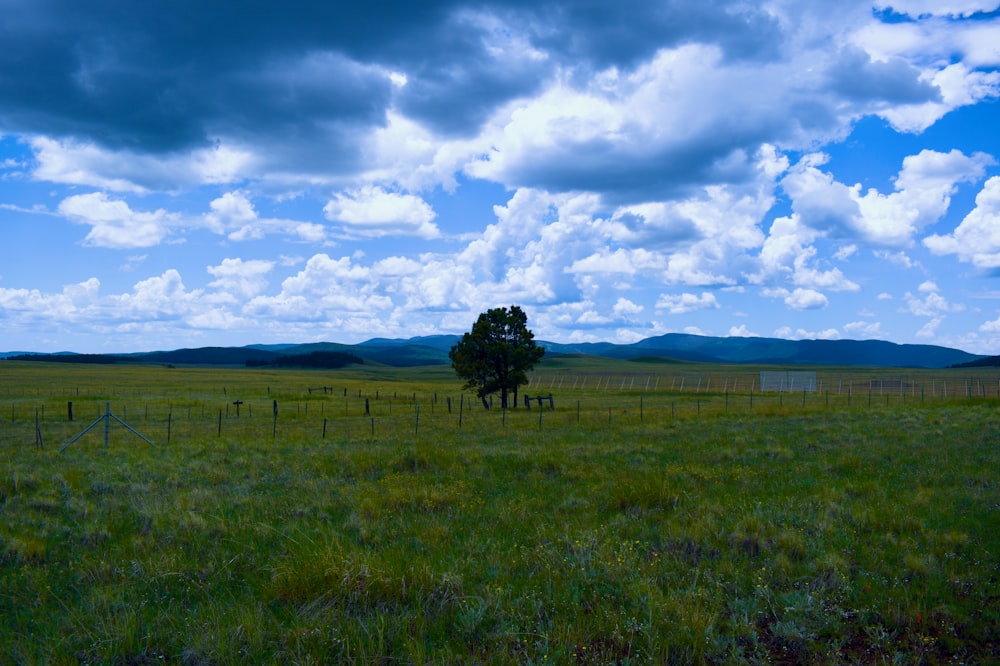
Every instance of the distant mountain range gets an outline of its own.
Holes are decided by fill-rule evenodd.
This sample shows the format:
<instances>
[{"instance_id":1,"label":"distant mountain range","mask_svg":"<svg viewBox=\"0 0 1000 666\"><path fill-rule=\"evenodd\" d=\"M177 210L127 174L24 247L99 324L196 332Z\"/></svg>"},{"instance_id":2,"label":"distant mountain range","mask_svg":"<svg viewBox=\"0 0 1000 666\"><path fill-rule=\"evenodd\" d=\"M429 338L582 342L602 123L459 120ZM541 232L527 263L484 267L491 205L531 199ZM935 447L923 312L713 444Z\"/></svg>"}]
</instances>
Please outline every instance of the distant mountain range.
<instances>
[{"instance_id":1,"label":"distant mountain range","mask_svg":"<svg viewBox=\"0 0 1000 666\"><path fill-rule=\"evenodd\" d=\"M770 365L818 365L941 368L978 362L986 357L947 347L928 345L898 344L877 340L792 340L752 337L714 337L672 333L645 339L632 344L616 344L607 342L567 344L538 341L548 354L600 356L626 360L644 358L696 362ZM332 343L253 345L242 347L210 347L127 354L45 354L45 360L82 363L150 363L188 365L295 365L288 357L301 357L303 367L311 366L310 358L340 358L349 363L371 363L398 367L449 364L448 351L460 338L454 335L437 335L404 339L375 338L355 345ZM0 353L0 358L23 356L26 352Z\"/></svg>"}]
</instances>

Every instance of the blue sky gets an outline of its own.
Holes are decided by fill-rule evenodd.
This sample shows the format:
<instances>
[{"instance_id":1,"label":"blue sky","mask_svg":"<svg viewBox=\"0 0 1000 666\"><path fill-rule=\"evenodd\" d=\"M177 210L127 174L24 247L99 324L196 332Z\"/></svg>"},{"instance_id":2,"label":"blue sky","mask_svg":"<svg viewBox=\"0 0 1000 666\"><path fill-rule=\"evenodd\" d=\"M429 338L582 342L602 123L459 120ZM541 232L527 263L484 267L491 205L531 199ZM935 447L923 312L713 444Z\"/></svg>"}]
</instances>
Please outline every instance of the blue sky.
<instances>
[{"instance_id":1,"label":"blue sky","mask_svg":"<svg viewBox=\"0 0 1000 666\"><path fill-rule=\"evenodd\" d=\"M464 332L486 308L519 304L541 340L629 342L670 331L726 336L873 339L952 346L976 353L1000 355L1000 2L979 0L844 1L780 0L760 2L532 0L333 3L4 0L0 35L0 350L115 352L261 343L360 340Z\"/></svg>"}]
</instances>

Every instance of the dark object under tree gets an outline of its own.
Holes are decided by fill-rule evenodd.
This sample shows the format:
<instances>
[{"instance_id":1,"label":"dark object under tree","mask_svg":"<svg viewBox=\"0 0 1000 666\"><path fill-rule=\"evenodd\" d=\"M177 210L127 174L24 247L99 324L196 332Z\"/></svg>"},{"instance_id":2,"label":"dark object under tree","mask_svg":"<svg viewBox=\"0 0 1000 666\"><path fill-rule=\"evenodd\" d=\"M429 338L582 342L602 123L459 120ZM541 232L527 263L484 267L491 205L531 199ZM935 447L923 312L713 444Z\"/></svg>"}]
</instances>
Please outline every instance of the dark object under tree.
<instances>
[{"instance_id":1,"label":"dark object under tree","mask_svg":"<svg viewBox=\"0 0 1000 666\"><path fill-rule=\"evenodd\" d=\"M535 345L533 333L527 328L525 313L516 305L509 308L495 308L481 314L473 326L448 353L457 374L466 381L464 388L475 388L484 407L491 408L486 396L500 392L502 408L508 408L508 396L512 392L516 406L518 387L528 381L527 374L544 354L544 349Z\"/></svg>"}]
</instances>

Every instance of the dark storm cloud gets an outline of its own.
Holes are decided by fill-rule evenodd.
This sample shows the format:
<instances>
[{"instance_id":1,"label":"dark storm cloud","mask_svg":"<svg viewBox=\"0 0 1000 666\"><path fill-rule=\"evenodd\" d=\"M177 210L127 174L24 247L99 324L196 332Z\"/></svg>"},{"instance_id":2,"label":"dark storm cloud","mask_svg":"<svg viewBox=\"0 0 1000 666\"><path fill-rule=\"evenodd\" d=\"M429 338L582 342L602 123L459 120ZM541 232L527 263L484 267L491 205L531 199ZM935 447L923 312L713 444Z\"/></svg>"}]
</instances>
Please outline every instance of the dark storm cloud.
<instances>
[{"instance_id":1,"label":"dark storm cloud","mask_svg":"<svg viewBox=\"0 0 1000 666\"><path fill-rule=\"evenodd\" d=\"M351 127L383 124L392 86L384 73L366 65L388 63L429 48L419 35L441 21L439 10L426 7L429 3L221 3L148 1L138 3L32 0L6 4L0 24L0 130L87 139L108 147L150 151L180 150L207 144L221 136L246 139L280 137L287 141L311 141L325 133L349 142Z\"/></svg>"},{"instance_id":2,"label":"dark storm cloud","mask_svg":"<svg viewBox=\"0 0 1000 666\"><path fill-rule=\"evenodd\" d=\"M729 54L743 55L765 51L775 28L759 15L722 11L712 3L584 2L556 3L491 3L464 7L450 2L261 2L229 3L153 0L140 2L53 0L23 0L5 3L0 25L0 130L87 139L108 147L148 151L170 151L205 145L223 135L249 139L271 135L307 141L332 130L333 140L350 141L351 127L380 125L392 100L392 88L382 72L364 69L363 64L406 71L411 83L395 96L400 109L430 126L451 133L473 133L495 105L535 90L548 70L561 60L601 67L633 64L663 46L691 40L722 39ZM492 12L513 29L523 30L550 56L547 63L513 65L490 56L488 28L466 19L469 15Z\"/></svg>"},{"instance_id":3,"label":"dark storm cloud","mask_svg":"<svg viewBox=\"0 0 1000 666\"><path fill-rule=\"evenodd\" d=\"M370 169L362 149L372 130L386 125L392 109L444 138L474 138L503 104L530 99L564 77L569 85L585 91L599 73L614 71L620 86L603 101L629 95L624 80L667 50L696 44L713 65L700 71L716 81L711 93L699 92L700 81L637 103L651 103L650 117L671 106L689 108L691 96L712 108L678 114L677 124L655 131L658 140L625 126L627 136L581 137L536 155L502 166L493 175L506 184L601 192L620 202L677 195L690 185L745 180L750 174L749 160L762 142L796 145L796 135L835 133L843 119L837 102L847 98L861 114L888 102L933 100L935 90L902 61L871 62L863 52L843 52L812 81L796 87L777 78L743 82L737 73L725 80L716 76L722 70L779 68L792 75L789 27L751 3L722 0L621 0L497 0L479 3L376 0L369 2L292 1L205 2L201 0L6 0L0 20L0 132L80 141L139 154L177 154L218 143L251 150L268 173L350 175ZM667 80L698 64L687 60L662 79ZM760 89L773 88L773 101Z\"/></svg>"},{"instance_id":4,"label":"dark storm cloud","mask_svg":"<svg viewBox=\"0 0 1000 666\"><path fill-rule=\"evenodd\" d=\"M767 58L775 54L781 31L774 19L762 10L715 0L696 2L681 0L650 2L646 0L622 0L618 2L606 2L602 0L582 0L578 2L550 3L530 3L525 13L529 21L528 26L537 44L564 55L570 61L591 63L598 68L617 66L630 67L647 58L657 50L694 42L718 44L730 59Z\"/></svg>"},{"instance_id":5,"label":"dark storm cloud","mask_svg":"<svg viewBox=\"0 0 1000 666\"><path fill-rule=\"evenodd\" d=\"M740 149L732 136L719 137L718 143L707 140L680 145L665 146L659 151L643 154L629 154L614 144L598 141L576 144L563 153L553 151L507 175L517 186L538 187L552 191L587 191L601 193L607 205L616 205L687 197L705 184L719 182L745 182L753 176L754 170L749 155Z\"/></svg>"},{"instance_id":6,"label":"dark storm cloud","mask_svg":"<svg viewBox=\"0 0 1000 666\"><path fill-rule=\"evenodd\" d=\"M872 61L866 53L859 49L847 49L841 53L829 72L831 89L847 98L862 102L873 100L881 100L898 104L915 104L932 101L940 101L940 91L927 82L920 79L920 70L898 59L887 61Z\"/></svg>"}]
</instances>

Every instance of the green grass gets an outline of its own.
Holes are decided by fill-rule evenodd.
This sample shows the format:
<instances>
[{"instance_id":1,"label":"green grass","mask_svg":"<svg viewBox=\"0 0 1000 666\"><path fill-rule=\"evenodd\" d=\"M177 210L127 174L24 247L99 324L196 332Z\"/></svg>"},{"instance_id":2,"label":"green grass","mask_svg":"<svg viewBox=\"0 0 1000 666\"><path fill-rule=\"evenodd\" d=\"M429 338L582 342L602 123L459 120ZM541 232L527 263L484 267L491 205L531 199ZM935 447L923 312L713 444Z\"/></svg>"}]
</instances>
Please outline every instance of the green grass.
<instances>
[{"instance_id":1,"label":"green grass","mask_svg":"<svg viewBox=\"0 0 1000 666\"><path fill-rule=\"evenodd\" d=\"M736 394L625 390L554 388L557 410L486 411L459 395L453 377L389 370L331 374L242 370L48 367L4 362L0 377L0 663L687 663L986 663L1000 661L1000 406L994 399L905 400L810 396ZM112 423L106 448L102 424L61 452L60 447L104 412L105 404L157 444L154 448ZM575 371L611 374L584 361ZM35 411L45 446L35 446ZM65 403L73 400L76 419L68 423ZM558 370L574 377L572 360ZM271 401L280 402L276 428ZM238 419L232 401L245 401Z\"/></svg>"}]
</instances>

